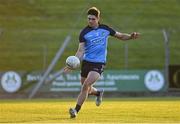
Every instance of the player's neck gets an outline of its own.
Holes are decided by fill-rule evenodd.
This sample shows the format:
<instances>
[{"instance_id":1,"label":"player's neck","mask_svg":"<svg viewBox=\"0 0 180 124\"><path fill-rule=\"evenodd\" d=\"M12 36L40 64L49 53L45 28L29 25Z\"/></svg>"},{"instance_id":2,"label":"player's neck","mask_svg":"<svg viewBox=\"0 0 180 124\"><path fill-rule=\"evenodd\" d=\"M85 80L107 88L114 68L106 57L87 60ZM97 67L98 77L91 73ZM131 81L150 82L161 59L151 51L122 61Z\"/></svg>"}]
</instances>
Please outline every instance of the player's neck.
<instances>
[{"instance_id":1,"label":"player's neck","mask_svg":"<svg viewBox=\"0 0 180 124\"><path fill-rule=\"evenodd\" d=\"M95 29L99 27L99 24L92 26L90 27L94 29Z\"/></svg>"}]
</instances>

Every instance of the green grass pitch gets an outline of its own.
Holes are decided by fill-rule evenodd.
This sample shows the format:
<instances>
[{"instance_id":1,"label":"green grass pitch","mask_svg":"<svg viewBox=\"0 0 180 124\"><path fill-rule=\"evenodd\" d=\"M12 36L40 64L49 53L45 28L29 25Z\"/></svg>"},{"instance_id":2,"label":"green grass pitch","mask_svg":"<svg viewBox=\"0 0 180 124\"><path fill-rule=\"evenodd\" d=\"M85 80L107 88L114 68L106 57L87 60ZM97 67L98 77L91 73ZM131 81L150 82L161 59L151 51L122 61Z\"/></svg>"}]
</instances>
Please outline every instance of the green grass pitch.
<instances>
[{"instance_id":1,"label":"green grass pitch","mask_svg":"<svg viewBox=\"0 0 180 124\"><path fill-rule=\"evenodd\" d=\"M69 119L68 109L75 105L75 99L47 99L25 100L0 100L0 123L44 123L44 122L49 123L135 123L155 123L153 122L162 123L176 123L180 122L180 98L128 98L110 99L104 98L103 104L99 107L96 107L93 99L87 100L79 114L76 119Z\"/></svg>"}]
</instances>

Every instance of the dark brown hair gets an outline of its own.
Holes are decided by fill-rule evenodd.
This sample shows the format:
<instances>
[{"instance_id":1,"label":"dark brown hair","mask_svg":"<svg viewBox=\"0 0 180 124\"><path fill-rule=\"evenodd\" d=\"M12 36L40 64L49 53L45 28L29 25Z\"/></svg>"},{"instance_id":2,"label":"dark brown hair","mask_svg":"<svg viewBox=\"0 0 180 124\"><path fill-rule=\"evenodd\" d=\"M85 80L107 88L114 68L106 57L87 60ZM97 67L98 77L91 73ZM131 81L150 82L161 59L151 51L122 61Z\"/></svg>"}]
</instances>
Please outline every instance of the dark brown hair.
<instances>
[{"instance_id":1,"label":"dark brown hair","mask_svg":"<svg viewBox=\"0 0 180 124\"><path fill-rule=\"evenodd\" d=\"M97 17L100 17L100 10L95 7L92 7L88 9L87 14L88 15L93 15Z\"/></svg>"}]
</instances>

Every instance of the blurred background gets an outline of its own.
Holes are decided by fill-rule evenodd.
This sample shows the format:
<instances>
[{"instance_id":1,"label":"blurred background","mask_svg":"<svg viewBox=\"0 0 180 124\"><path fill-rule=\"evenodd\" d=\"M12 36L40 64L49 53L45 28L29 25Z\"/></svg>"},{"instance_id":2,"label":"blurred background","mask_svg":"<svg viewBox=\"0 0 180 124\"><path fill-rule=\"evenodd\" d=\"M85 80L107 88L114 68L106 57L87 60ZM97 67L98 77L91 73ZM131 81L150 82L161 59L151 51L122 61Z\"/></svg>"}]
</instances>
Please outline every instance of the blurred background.
<instances>
[{"instance_id":1,"label":"blurred background","mask_svg":"<svg viewBox=\"0 0 180 124\"><path fill-rule=\"evenodd\" d=\"M108 87L105 82L115 81L112 83L109 86L113 85L115 89L107 89L107 91L115 91L116 93L128 91L129 92L161 92L165 93L175 88L175 92L180 86L180 52L179 54L180 46L179 39L180 41L180 12L180 0L98 0L0 0L0 60L1 88L0 90L1 94L18 93L28 95L35 86L41 77L47 70L57 52L62 46L67 36L71 37L70 41L55 65L51 70L51 72L55 72L61 69L65 64L65 59L69 56L75 54L79 43L78 39L80 31L87 25L86 18L86 11L89 7L96 6L101 12L101 23L106 24L118 31L126 33L130 33L135 31L141 33L141 37L138 39L126 42L120 41L112 37L109 38L108 53L108 60L106 68L107 71L102 78L97 86ZM55 91L59 92L64 90L53 90L51 84L56 84L56 86L68 88L74 84L71 82L79 82L79 69L78 71L68 75L60 75L55 82L50 83L42 89L42 93ZM151 83L156 83L149 88L147 87L148 83L145 83L147 72L152 72L149 77L151 78L155 77ZM21 80L21 86L16 90L12 90L16 85L10 85L18 80ZM81 89L77 89L65 90L67 92L79 91ZM16 78L16 74L20 74L20 79ZM5 87L10 87L11 90L8 92ZM158 79L160 84L157 89ZM75 87L80 85L75 83ZM10 74L6 72L15 72ZM9 85L7 80L10 80Z\"/></svg>"}]
</instances>

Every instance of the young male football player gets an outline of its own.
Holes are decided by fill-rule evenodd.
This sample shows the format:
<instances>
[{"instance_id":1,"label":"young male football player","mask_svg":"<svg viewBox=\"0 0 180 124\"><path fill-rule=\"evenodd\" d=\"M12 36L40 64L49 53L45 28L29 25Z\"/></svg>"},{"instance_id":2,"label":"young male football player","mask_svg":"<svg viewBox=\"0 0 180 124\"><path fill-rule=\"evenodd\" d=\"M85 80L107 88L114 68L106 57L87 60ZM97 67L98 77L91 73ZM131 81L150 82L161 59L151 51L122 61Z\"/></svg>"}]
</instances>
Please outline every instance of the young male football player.
<instances>
[{"instance_id":1,"label":"young male football player","mask_svg":"<svg viewBox=\"0 0 180 124\"><path fill-rule=\"evenodd\" d=\"M77 99L77 103L75 107L76 108L71 108L69 109L69 113L71 118L75 118L76 117L88 95L95 95L96 97L96 104L98 107L101 103L104 90L96 89L93 85L100 77L102 72L103 72L106 62L107 51L107 47L108 37L112 36L121 40L127 40L134 39L138 38L139 34L139 33L134 32L130 34L122 33L118 32L106 25L100 23L100 12L96 7L92 7L88 9L87 14L87 20L88 24L81 32L79 38L79 46L76 55L81 61L82 59L81 76L81 83L82 85L81 90ZM64 71L66 73L72 70L70 69L72 68L66 67L65 66Z\"/></svg>"}]
</instances>

